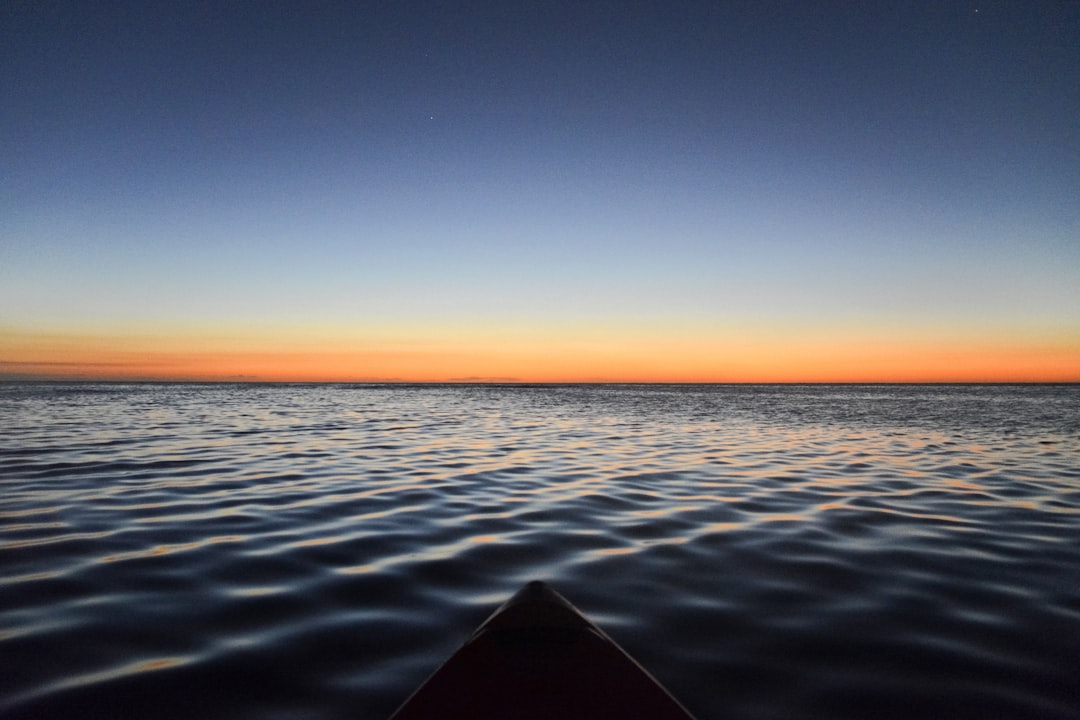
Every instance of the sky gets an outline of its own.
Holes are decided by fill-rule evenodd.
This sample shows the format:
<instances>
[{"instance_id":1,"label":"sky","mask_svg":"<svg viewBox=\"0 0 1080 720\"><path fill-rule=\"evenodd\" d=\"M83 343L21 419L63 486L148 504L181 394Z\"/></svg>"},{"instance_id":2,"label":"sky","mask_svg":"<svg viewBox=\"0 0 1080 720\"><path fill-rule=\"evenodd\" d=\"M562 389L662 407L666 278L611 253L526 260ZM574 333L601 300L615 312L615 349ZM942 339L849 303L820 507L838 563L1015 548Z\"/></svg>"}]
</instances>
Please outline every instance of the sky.
<instances>
[{"instance_id":1,"label":"sky","mask_svg":"<svg viewBox=\"0 0 1080 720\"><path fill-rule=\"evenodd\" d=\"M636 382L1080 381L1080 4L1074 1L836 2L724 1L374 2L14 2L0 8L0 378L226 380Z\"/></svg>"}]
</instances>

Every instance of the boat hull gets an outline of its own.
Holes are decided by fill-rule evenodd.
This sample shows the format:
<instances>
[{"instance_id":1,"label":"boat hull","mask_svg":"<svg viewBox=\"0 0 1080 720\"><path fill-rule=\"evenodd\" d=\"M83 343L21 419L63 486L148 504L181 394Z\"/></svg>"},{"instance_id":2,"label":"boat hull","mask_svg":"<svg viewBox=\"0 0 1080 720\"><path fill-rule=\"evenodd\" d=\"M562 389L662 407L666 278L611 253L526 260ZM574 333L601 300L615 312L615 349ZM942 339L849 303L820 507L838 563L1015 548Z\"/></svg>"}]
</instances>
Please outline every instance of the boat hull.
<instances>
[{"instance_id":1,"label":"boat hull","mask_svg":"<svg viewBox=\"0 0 1080 720\"><path fill-rule=\"evenodd\" d=\"M499 608L401 707L391 720L426 720L436 718L469 718L476 720L502 718L571 720L575 719L640 718L644 720L687 720L693 717L651 675L567 601L544 583L532 581Z\"/></svg>"}]
</instances>

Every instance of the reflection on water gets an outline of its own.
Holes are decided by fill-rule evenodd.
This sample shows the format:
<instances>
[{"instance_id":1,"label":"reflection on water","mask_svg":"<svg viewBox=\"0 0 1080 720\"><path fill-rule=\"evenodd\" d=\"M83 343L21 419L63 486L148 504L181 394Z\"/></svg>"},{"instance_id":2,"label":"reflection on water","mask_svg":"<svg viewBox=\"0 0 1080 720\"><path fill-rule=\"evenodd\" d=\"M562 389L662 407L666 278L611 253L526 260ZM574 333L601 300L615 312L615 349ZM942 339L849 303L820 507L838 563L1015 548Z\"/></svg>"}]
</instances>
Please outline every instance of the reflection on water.
<instances>
[{"instance_id":1,"label":"reflection on water","mask_svg":"<svg viewBox=\"0 0 1080 720\"><path fill-rule=\"evenodd\" d=\"M0 713L7 717L384 717L502 600L528 579L546 578L615 637L702 718L1080 717L1080 542L1080 386L404 386L0 384Z\"/></svg>"}]
</instances>

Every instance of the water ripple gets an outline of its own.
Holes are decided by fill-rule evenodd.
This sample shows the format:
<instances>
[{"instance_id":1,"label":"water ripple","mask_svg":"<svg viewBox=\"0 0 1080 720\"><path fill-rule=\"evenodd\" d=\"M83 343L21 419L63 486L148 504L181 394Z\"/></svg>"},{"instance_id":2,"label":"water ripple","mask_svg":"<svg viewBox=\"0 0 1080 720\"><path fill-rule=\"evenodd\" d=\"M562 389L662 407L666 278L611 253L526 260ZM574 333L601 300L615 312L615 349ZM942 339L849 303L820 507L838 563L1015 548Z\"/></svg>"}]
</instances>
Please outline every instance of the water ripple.
<instances>
[{"instance_id":1,"label":"water ripple","mask_svg":"<svg viewBox=\"0 0 1080 720\"><path fill-rule=\"evenodd\" d=\"M551 581L609 631L701 717L947 717L1080 718L1080 693L1073 678L1080 651L1080 389L1075 386L405 386L0 384L0 657L5 658L0 710L6 717L385 717L510 591L534 576Z\"/></svg>"}]
</instances>

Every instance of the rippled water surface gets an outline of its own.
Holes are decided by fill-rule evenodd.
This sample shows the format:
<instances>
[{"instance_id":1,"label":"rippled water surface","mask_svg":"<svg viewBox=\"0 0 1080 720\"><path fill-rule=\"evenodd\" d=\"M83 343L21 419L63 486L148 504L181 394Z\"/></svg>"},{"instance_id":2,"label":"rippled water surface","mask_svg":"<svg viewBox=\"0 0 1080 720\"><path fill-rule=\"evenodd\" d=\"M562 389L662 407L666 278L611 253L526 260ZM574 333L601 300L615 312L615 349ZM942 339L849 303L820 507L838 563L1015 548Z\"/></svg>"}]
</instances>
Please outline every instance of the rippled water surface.
<instances>
[{"instance_id":1,"label":"rippled water surface","mask_svg":"<svg viewBox=\"0 0 1080 720\"><path fill-rule=\"evenodd\" d=\"M1080 386L437 386L0 384L0 715L7 717L384 718L509 594L532 577L549 580L666 684L699 718L1078 718L1080 706Z\"/></svg>"}]
</instances>

